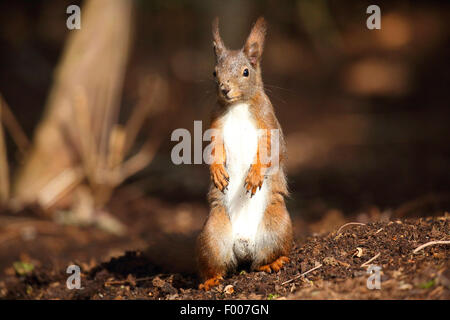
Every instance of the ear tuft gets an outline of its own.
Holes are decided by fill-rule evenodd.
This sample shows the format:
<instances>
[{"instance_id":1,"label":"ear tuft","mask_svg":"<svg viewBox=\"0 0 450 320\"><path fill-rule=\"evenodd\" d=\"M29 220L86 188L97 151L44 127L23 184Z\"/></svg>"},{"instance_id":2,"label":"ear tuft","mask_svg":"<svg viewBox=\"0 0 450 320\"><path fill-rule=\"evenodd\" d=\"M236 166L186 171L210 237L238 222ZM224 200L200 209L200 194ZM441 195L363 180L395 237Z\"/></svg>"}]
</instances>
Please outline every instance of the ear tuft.
<instances>
[{"instance_id":1,"label":"ear tuft","mask_svg":"<svg viewBox=\"0 0 450 320\"><path fill-rule=\"evenodd\" d=\"M222 55L222 54L225 49L225 47L219 33L219 18L215 17L212 23L212 24L213 46L216 57L217 58Z\"/></svg>"},{"instance_id":2,"label":"ear tuft","mask_svg":"<svg viewBox=\"0 0 450 320\"><path fill-rule=\"evenodd\" d=\"M250 62L254 67L260 62L263 50L267 26L265 19L263 17L259 17L255 23L248 37L244 46L243 50Z\"/></svg>"}]
</instances>

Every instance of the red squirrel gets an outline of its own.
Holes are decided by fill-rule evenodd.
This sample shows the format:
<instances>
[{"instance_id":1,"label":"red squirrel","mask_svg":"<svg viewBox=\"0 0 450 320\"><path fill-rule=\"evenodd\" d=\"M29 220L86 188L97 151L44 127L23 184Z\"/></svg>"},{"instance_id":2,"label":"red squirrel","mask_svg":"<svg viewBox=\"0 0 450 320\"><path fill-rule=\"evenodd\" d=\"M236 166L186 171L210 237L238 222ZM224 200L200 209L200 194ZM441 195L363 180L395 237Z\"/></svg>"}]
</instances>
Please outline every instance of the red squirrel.
<instances>
[{"instance_id":1,"label":"red squirrel","mask_svg":"<svg viewBox=\"0 0 450 320\"><path fill-rule=\"evenodd\" d=\"M211 127L217 134L212 137L213 145L212 152L213 160L210 166L211 183L208 195L210 213L197 240L197 260L200 276L203 282L199 285L199 289L207 290L219 284L228 273L235 271L240 264L247 264L255 271L278 272L289 260L288 255L292 246L293 238L291 221L284 200L288 193L283 163L286 153L286 146L280 125L275 115L271 102L265 93L261 73L261 59L266 31L266 22L261 16L254 25L242 49L238 50L230 50L226 48L219 34L218 17L212 23L213 44L216 64L213 74L217 85L218 100L212 115ZM278 132L275 142L279 145L277 159L279 165L272 168L272 161L262 161L261 154L270 155L273 144L272 133ZM266 134L258 134L262 129Z\"/></svg>"}]
</instances>

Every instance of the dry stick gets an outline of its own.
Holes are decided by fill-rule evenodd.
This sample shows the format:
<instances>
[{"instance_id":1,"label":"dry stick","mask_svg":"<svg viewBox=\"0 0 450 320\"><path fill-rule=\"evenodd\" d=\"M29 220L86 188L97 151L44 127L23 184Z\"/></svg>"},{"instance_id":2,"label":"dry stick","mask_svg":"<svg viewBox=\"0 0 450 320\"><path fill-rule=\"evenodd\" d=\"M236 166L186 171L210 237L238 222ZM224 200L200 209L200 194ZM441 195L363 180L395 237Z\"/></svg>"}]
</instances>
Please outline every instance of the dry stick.
<instances>
[{"instance_id":1,"label":"dry stick","mask_svg":"<svg viewBox=\"0 0 450 320\"><path fill-rule=\"evenodd\" d=\"M92 174L95 163L95 159L93 155L95 154L92 149L93 138L95 134L92 129L91 115L89 109L89 103L86 90L83 86L79 86L73 97L71 106L74 114L74 124L75 130L72 130L74 135L73 140L75 141L79 140L79 148L80 160L85 172L87 179L92 180L93 176Z\"/></svg>"},{"instance_id":2,"label":"dry stick","mask_svg":"<svg viewBox=\"0 0 450 320\"><path fill-rule=\"evenodd\" d=\"M299 275L291 279L286 281L281 284L282 285L289 283L303 276L304 276L309 273L323 266L321 265L323 264L319 264L319 265Z\"/></svg>"},{"instance_id":3,"label":"dry stick","mask_svg":"<svg viewBox=\"0 0 450 320\"><path fill-rule=\"evenodd\" d=\"M150 140L144 144L139 152L127 160L122 164L121 176L120 178L122 181L138 172L146 167L153 159L156 154L156 152L163 140L159 138L155 138L154 140Z\"/></svg>"},{"instance_id":4,"label":"dry stick","mask_svg":"<svg viewBox=\"0 0 450 320\"><path fill-rule=\"evenodd\" d=\"M423 249L429 246L437 244L450 244L450 241L433 241L426 243L416 248L413 252L414 254Z\"/></svg>"},{"instance_id":5,"label":"dry stick","mask_svg":"<svg viewBox=\"0 0 450 320\"><path fill-rule=\"evenodd\" d=\"M8 131L18 148L23 156L29 149L30 143L25 133L6 102L0 93L0 107L2 115L0 121L2 121L5 127Z\"/></svg>"},{"instance_id":6,"label":"dry stick","mask_svg":"<svg viewBox=\"0 0 450 320\"><path fill-rule=\"evenodd\" d=\"M142 278L137 278L131 281L132 280L127 279L123 280L109 281L105 282L105 285L116 285L123 284L129 282L129 283L136 282L151 280L153 278L151 277L144 277Z\"/></svg>"},{"instance_id":7,"label":"dry stick","mask_svg":"<svg viewBox=\"0 0 450 320\"><path fill-rule=\"evenodd\" d=\"M127 153L133 145L141 129L145 122L149 117L153 110L157 108L156 104L158 101L157 97L162 88L162 79L156 78L149 86L148 92L145 99L144 98L140 98L137 104L134 108L125 126L125 130L127 134L125 144L125 153Z\"/></svg>"},{"instance_id":8,"label":"dry stick","mask_svg":"<svg viewBox=\"0 0 450 320\"><path fill-rule=\"evenodd\" d=\"M43 186L39 191L37 195L38 200L40 204L44 209L48 209L75 188L82 180L84 176L82 168L78 167L70 167L65 169L52 179Z\"/></svg>"},{"instance_id":9,"label":"dry stick","mask_svg":"<svg viewBox=\"0 0 450 320\"><path fill-rule=\"evenodd\" d=\"M339 235L340 231L345 227L349 225L366 225L363 223L354 222L351 222L347 223L340 227L337 232L337 235Z\"/></svg>"},{"instance_id":10,"label":"dry stick","mask_svg":"<svg viewBox=\"0 0 450 320\"><path fill-rule=\"evenodd\" d=\"M376 259L380 256L380 253L379 253L372 258L367 261L360 266L361 267L365 267L370 263Z\"/></svg>"}]
</instances>

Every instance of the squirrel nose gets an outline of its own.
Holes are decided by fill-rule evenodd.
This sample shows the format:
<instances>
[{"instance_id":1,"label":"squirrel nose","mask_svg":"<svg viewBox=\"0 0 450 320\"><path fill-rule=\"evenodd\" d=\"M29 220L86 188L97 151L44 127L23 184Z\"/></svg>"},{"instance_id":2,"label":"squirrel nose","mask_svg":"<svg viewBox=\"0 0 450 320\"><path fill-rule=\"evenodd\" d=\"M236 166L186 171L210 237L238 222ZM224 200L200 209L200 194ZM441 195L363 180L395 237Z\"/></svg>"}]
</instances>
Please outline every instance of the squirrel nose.
<instances>
[{"instance_id":1,"label":"squirrel nose","mask_svg":"<svg viewBox=\"0 0 450 320\"><path fill-rule=\"evenodd\" d=\"M230 91L230 90L229 86L224 84L225 83L221 83L220 85L220 89L223 95L226 96Z\"/></svg>"}]
</instances>

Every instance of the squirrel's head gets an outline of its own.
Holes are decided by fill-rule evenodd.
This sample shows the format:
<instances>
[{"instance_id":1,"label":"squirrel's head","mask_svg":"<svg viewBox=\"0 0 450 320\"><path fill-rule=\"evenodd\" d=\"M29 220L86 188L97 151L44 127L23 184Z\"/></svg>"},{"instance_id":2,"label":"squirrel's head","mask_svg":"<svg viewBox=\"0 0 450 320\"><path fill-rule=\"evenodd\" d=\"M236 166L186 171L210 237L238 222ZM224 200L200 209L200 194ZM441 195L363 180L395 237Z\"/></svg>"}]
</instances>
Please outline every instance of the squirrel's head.
<instances>
[{"instance_id":1,"label":"squirrel's head","mask_svg":"<svg viewBox=\"0 0 450 320\"><path fill-rule=\"evenodd\" d=\"M217 86L219 99L223 104L228 104L251 99L258 91L263 89L260 64L262 55L266 30L266 22L261 16L254 25L242 49L238 50L230 50L226 48L219 34L218 18L214 19L212 27L213 39L213 44L216 61L215 69L213 73Z\"/></svg>"}]
</instances>

